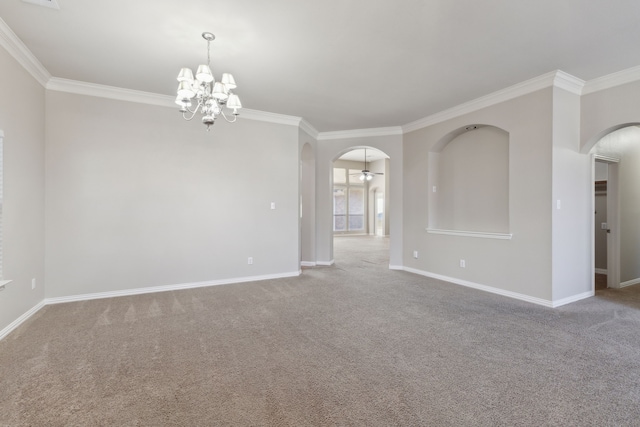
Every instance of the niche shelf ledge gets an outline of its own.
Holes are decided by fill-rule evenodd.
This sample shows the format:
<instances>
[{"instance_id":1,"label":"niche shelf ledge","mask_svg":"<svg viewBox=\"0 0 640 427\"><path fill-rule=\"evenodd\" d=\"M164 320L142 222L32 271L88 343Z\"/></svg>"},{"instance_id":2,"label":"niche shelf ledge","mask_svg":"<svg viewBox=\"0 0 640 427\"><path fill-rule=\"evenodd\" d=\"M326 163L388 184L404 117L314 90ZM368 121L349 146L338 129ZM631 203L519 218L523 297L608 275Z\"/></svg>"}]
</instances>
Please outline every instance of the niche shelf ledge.
<instances>
[{"instance_id":1,"label":"niche shelf ledge","mask_svg":"<svg viewBox=\"0 0 640 427\"><path fill-rule=\"evenodd\" d=\"M426 231L431 234L450 235L454 236L467 237L483 238L492 239L507 240L511 240L514 234L508 233L503 233L481 232L473 231L451 230L428 228L426 228Z\"/></svg>"}]
</instances>

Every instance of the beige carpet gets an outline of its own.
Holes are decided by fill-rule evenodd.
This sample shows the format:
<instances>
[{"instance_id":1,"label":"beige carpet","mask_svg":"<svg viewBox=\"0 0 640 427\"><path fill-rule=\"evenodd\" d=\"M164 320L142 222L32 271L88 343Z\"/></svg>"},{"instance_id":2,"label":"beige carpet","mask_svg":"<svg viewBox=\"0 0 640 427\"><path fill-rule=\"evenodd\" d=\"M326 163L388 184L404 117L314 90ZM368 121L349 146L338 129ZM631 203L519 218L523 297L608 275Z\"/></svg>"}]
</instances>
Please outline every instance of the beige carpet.
<instances>
[{"instance_id":1,"label":"beige carpet","mask_svg":"<svg viewBox=\"0 0 640 427\"><path fill-rule=\"evenodd\" d=\"M640 425L640 293L639 289L601 290L596 297L554 310L401 272L387 270L387 239L346 237L336 239L336 266L306 269L302 277L48 306L0 342L0 426L394 426L609 426Z\"/></svg>"}]
</instances>

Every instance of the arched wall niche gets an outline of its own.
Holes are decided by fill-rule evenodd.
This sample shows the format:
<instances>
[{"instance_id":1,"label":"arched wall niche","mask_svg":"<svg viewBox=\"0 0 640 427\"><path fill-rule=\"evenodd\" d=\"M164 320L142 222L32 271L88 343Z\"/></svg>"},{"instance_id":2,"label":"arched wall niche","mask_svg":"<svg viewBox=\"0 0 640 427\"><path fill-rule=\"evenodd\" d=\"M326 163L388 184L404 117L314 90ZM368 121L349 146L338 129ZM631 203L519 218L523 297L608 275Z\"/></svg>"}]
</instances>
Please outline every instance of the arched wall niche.
<instances>
[{"instance_id":1,"label":"arched wall niche","mask_svg":"<svg viewBox=\"0 0 640 427\"><path fill-rule=\"evenodd\" d=\"M507 235L509 231L509 133L502 129L491 125L471 124L456 129L443 136L431 149L428 154L429 206L429 232L465 232L498 236Z\"/></svg>"}]
</instances>

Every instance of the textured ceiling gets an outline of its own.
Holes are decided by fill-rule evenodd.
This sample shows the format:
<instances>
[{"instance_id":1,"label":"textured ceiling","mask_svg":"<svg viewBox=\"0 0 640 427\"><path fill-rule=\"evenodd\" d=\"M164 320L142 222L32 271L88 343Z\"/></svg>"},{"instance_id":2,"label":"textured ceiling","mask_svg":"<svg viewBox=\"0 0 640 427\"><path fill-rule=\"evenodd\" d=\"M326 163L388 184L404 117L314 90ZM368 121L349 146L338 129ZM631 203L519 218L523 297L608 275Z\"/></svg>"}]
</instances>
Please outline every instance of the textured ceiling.
<instances>
[{"instance_id":1,"label":"textured ceiling","mask_svg":"<svg viewBox=\"0 0 640 427\"><path fill-rule=\"evenodd\" d=\"M58 0L60 11L15 0L1 0L0 15L53 76L168 95L175 94L177 71L184 66L195 67L206 60L206 42L199 36L204 30L217 34L212 46L212 67L217 78L224 72L232 72L238 83L237 92L246 108L303 117L321 132L402 125L559 68L585 81L640 64L640 2L636 0L403 0L395 2L376 0L221 0L112 0L104 2L83 0Z\"/></svg>"}]
</instances>

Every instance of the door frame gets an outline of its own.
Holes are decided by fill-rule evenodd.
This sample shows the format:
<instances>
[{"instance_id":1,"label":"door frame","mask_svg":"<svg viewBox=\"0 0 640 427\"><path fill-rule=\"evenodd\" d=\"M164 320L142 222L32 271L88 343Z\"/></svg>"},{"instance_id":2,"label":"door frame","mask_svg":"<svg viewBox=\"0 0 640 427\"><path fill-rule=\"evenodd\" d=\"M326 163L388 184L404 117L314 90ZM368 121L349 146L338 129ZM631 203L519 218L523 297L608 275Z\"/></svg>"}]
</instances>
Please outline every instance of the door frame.
<instances>
[{"instance_id":1,"label":"door frame","mask_svg":"<svg viewBox=\"0 0 640 427\"><path fill-rule=\"evenodd\" d=\"M620 159L608 156L597 154L593 154L592 159L591 190L592 200L592 212L595 212L595 190L594 186L595 178L595 164L596 160L600 162L607 163L608 167L607 174L607 225L608 230L607 237L607 288L620 288L620 220L619 197L619 167ZM591 241L592 249L591 253L592 257L592 287L595 291L595 215L591 215L591 229L592 237Z\"/></svg>"}]
</instances>

